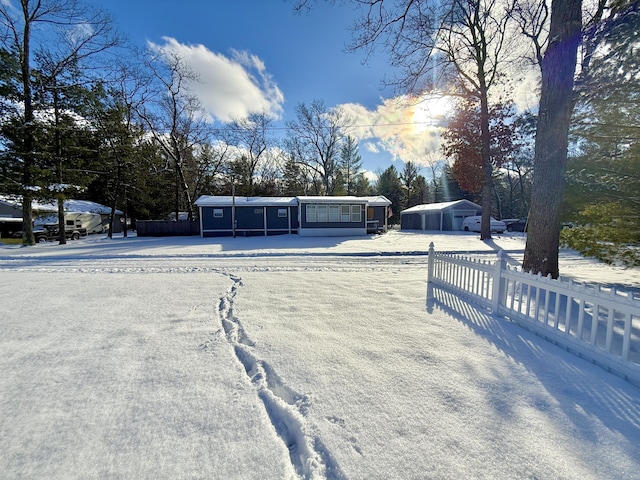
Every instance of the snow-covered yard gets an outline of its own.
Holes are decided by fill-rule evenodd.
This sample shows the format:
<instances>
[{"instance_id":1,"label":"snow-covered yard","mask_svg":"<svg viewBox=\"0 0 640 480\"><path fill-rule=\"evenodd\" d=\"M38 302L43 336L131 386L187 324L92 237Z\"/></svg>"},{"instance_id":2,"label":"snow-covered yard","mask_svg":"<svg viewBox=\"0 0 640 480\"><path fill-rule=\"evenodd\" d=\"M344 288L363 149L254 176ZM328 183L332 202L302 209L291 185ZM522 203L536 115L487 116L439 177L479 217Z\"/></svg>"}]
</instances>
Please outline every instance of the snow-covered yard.
<instances>
[{"instance_id":1,"label":"snow-covered yard","mask_svg":"<svg viewBox=\"0 0 640 480\"><path fill-rule=\"evenodd\" d=\"M427 249L432 241L438 250L466 252L489 258L503 248L514 262L521 259L525 239L519 234L496 236L491 243L481 242L475 234L410 233L394 231L381 236L354 238L303 238L296 236L224 239L114 237L95 236L65 245L0 246L0 407L0 478L48 479L91 478L347 479L516 478L565 479L638 478L640 467L640 389L502 319L494 317L454 296L446 296L431 314L425 309ZM577 279L640 289L640 271L606 267L568 251L562 253L561 272Z\"/></svg>"}]
</instances>

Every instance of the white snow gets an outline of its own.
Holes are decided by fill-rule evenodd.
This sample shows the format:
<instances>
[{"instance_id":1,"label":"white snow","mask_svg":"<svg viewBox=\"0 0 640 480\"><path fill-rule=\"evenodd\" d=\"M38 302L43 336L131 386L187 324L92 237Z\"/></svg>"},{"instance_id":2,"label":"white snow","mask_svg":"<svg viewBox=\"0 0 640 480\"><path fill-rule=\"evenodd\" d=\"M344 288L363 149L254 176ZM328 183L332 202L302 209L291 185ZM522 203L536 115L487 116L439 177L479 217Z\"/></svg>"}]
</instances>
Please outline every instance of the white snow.
<instances>
[{"instance_id":1,"label":"white snow","mask_svg":"<svg viewBox=\"0 0 640 480\"><path fill-rule=\"evenodd\" d=\"M504 248L513 264L521 261L525 240L522 234L496 235L491 242L481 242L476 234L393 231L381 236L330 238L288 236L205 239L194 237L152 238L92 236L60 246L52 243L33 247L0 246L0 478L17 479L159 478L278 479L409 479L512 478L567 479L638 478L640 470L640 388L452 295L443 295L439 308L426 312L426 252L431 241L439 251L455 251L488 259ZM613 268L564 250L561 256L562 275L640 291L640 269Z\"/></svg>"}]
</instances>

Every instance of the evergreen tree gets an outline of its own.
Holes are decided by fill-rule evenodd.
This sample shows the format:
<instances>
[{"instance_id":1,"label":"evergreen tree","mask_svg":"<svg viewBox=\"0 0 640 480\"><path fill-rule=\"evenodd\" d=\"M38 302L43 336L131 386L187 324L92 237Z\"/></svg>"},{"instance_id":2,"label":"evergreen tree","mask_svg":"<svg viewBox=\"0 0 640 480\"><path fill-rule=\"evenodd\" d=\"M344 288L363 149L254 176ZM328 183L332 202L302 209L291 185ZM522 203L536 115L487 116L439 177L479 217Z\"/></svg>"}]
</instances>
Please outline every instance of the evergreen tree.
<instances>
[{"instance_id":1,"label":"evergreen tree","mask_svg":"<svg viewBox=\"0 0 640 480\"><path fill-rule=\"evenodd\" d=\"M294 196L307 194L307 181L303 166L296 162L294 155L289 155L286 160L283 168L282 177L283 185L282 194L286 196Z\"/></svg>"},{"instance_id":2,"label":"evergreen tree","mask_svg":"<svg viewBox=\"0 0 640 480\"><path fill-rule=\"evenodd\" d=\"M406 162L403 171L399 178L402 184L403 193L402 200L402 209L425 203L428 197L428 189L426 180L423 176L419 174L419 166L413 162Z\"/></svg>"},{"instance_id":3,"label":"evergreen tree","mask_svg":"<svg viewBox=\"0 0 640 480\"><path fill-rule=\"evenodd\" d=\"M400 218L400 212L402 208L403 192L403 188L397 171L394 165L390 165L386 170L379 174L375 189L376 193L384 196L391 201L392 215L390 218L390 223L398 223Z\"/></svg>"},{"instance_id":4,"label":"evergreen tree","mask_svg":"<svg viewBox=\"0 0 640 480\"><path fill-rule=\"evenodd\" d=\"M358 152L358 143L353 137L347 136L341 148L338 168L344 188L344 193L347 195L352 195L356 194L356 182L362 166L362 159Z\"/></svg>"},{"instance_id":5,"label":"evergreen tree","mask_svg":"<svg viewBox=\"0 0 640 480\"><path fill-rule=\"evenodd\" d=\"M638 137L640 126L640 79L637 74L640 63L637 53L637 33L640 28L639 3L623 1L612 6L610 17L587 31L585 43L594 53L590 58L589 68L584 69L576 86L577 100L571 133L575 144L581 147L568 159L564 203L563 220L571 222L575 227L561 231L561 241L584 254L609 263L619 262L628 265L639 265L640 223L637 207L640 203L640 141ZM594 50L599 43L601 48Z\"/></svg>"},{"instance_id":6,"label":"evergreen tree","mask_svg":"<svg viewBox=\"0 0 640 480\"><path fill-rule=\"evenodd\" d=\"M0 2L0 14L4 48L19 61L19 81L14 83L16 100L21 106L20 111L13 111L10 117L5 119L10 131L4 130L3 135L7 141L11 162L17 161L21 168L20 191L22 198L23 222L23 245L34 245L32 200L38 197L39 188L43 182L39 175L42 171L39 164L44 155L37 137L42 133L37 111L33 70L40 68L36 61L47 58L55 64L59 72L64 71L67 67L76 68L82 63L94 58L108 49L119 44L120 40L112 31L108 15L80 3L60 0L21 0L19 8L15 8L12 2ZM44 72L52 72L45 65Z\"/></svg>"},{"instance_id":7,"label":"evergreen tree","mask_svg":"<svg viewBox=\"0 0 640 480\"><path fill-rule=\"evenodd\" d=\"M367 196L371 195L372 188L368 179L362 172L361 172L356 175L354 185L355 190L353 195L360 196Z\"/></svg>"}]
</instances>

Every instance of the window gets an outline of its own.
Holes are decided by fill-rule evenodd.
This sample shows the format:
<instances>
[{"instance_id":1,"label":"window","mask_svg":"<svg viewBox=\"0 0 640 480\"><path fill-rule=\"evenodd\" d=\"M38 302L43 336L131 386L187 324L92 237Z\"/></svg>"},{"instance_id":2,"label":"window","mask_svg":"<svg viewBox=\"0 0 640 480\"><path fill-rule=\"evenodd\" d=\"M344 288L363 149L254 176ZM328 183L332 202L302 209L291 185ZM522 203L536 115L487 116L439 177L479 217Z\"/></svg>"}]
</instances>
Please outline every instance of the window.
<instances>
[{"instance_id":1,"label":"window","mask_svg":"<svg viewBox=\"0 0 640 480\"><path fill-rule=\"evenodd\" d=\"M351 208L351 222L355 223L359 223L361 220L361 209L360 205L352 205Z\"/></svg>"},{"instance_id":2,"label":"window","mask_svg":"<svg viewBox=\"0 0 640 480\"><path fill-rule=\"evenodd\" d=\"M330 222L355 223L360 223L362 216L362 205L330 205L306 204L306 222L311 223L321 222L324 223Z\"/></svg>"},{"instance_id":3,"label":"window","mask_svg":"<svg viewBox=\"0 0 640 480\"><path fill-rule=\"evenodd\" d=\"M329 208L329 222L340 222L340 206L338 205L330 205Z\"/></svg>"},{"instance_id":4,"label":"window","mask_svg":"<svg viewBox=\"0 0 640 480\"><path fill-rule=\"evenodd\" d=\"M223 209L219 209L215 208L213 210L213 217L216 218L222 218L223 216Z\"/></svg>"},{"instance_id":5,"label":"window","mask_svg":"<svg viewBox=\"0 0 640 480\"><path fill-rule=\"evenodd\" d=\"M306 218L307 222L317 222L317 206L315 205L306 205Z\"/></svg>"},{"instance_id":6,"label":"window","mask_svg":"<svg viewBox=\"0 0 640 480\"><path fill-rule=\"evenodd\" d=\"M326 223L328 219L328 206L326 205L318 205L317 208L317 221Z\"/></svg>"},{"instance_id":7,"label":"window","mask_svg":"<svg viewBox=\"0 0 640 480\"><path fill-rule=\"evenodd\" d=\"M341 205L341 222L350 222L350 209L349 205Z\"/></svg>"},{"instance_id":8,"label":"window","mask_svg":"<svg viewBox=\"0 0 640 480\"><path fill-rule=\"evenodd\" d=\"M278 208L278 217L286 218L287 216L287 209L285 208Z\"/></svg>"}]
</instances>

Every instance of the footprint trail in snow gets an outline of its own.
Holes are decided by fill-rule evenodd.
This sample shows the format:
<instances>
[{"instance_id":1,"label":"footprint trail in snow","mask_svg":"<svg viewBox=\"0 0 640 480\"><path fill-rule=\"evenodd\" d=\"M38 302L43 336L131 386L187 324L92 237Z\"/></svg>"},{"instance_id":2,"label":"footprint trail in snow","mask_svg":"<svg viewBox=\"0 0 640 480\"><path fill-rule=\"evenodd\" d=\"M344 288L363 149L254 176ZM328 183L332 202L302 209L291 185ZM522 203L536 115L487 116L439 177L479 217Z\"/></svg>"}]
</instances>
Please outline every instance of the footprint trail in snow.
<instances>
[{"instance_id":1,"label":"footprint trail in snow","mask_svg":"<svg viewBox=\"0 0 640 480\"><path fill-rule=\"evenodd\" d=\"M257 357L253 350L255 343L249 338L240 321L234 314L234 301L236 293L243 284L241 278L223 271L218 271L232 281L231 286L219 301L217 312L227 339L234 347L235 355L243 366L256 391L277 434L286 445L292 465L299 476L304 479L331 480L339 480L347 478L318 435L313 432L313 428L306 419L310 400L304 395L299 394L285 384L272 367L265 361Z\"/></svg>"}]
</instances>

